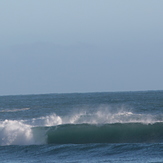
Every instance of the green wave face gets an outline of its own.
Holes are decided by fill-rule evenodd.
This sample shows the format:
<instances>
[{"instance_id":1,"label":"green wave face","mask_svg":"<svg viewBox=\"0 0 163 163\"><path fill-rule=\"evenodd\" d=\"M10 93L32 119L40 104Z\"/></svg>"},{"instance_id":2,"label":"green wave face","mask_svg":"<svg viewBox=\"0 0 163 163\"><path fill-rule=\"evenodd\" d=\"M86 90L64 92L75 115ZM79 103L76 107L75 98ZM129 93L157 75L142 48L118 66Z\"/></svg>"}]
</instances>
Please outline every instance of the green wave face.
<instances>
[{"instance_id":1,"label":"green wave face","mask_svg":"<svg viewBox=\"0 0 163 163\"><path fill-rule=\"evenodd\" d=\"M116 123L114 124L95 125L87 124L69 124L50 127L38 127L33 129L35 134L40 135L39 132L45 134L46 139L46 143L51 144L77 144L98 143L154 143L163 142L163 123L148 124L134 123Z\"/></svg>"}]
</instances>

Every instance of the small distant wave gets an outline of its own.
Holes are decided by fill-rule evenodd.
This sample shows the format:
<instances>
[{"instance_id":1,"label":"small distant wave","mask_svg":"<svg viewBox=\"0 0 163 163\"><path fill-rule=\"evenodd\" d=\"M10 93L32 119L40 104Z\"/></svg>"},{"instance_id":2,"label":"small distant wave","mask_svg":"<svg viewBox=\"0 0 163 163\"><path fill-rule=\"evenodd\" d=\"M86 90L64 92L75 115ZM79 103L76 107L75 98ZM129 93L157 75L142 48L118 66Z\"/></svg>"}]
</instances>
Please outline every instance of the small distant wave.
<instances>
[{"instance_id":1,"label":"small distant wave","mask_svg":"<svg viewBox=\"0 0 163 163\"><path fill-rule=\"evenodd\" d=\"M0 110L0 112L15 112L28 110L31 108L22 108L20 109L10 109Z\"/></svg>"}]
</instances>

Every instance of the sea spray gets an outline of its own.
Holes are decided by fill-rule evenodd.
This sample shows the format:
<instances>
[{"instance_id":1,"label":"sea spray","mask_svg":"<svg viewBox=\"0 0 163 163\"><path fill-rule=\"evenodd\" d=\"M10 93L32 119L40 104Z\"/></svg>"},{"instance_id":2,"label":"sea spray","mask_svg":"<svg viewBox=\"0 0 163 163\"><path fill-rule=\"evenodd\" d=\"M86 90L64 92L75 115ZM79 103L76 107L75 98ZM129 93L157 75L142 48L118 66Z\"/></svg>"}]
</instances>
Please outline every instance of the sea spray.
<instances>
[{"instance_id":1,"label":"sea spray","mask_svg":"<svg viewBox=\"0 0 163 163\"><path fill-rule=\"evenodd\" d=\"M31 126L24 124L20 121L14 120L6 120L2 122L0 122L0 145L25 145L34 144L33 134L32 133Z\"/></svg>"},{"instance_id":2,"label":"sea spray","mask_svg":"<svg viewBox=\"0 0 163 163\"><path fill-rule=\"evenodd\" d=\"M49 115L36 118L33 118L28 120L24 120L24 123L30 124L32 126L52 126L59 125L63 123L62 120L62 118L54 113L53 113Z\"/></svg>"}]
</instances>

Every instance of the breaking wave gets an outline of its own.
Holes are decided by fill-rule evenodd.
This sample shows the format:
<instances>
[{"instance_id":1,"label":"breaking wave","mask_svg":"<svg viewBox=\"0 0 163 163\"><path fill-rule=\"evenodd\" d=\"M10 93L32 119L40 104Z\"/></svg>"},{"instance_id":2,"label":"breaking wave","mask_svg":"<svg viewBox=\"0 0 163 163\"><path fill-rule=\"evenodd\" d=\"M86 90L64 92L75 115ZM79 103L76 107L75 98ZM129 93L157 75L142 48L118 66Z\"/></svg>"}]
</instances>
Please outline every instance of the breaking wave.
<instances>
[{"instance_id":1,"label":"breaking wave","mask_svg":"<svg viewBox=\"0 0 163 163\"><path fill-rule=\"evenodd\" d=\"M137 114L132 112L124 111L118 111L113 113L108 111L100 110L91 113L90 112L82 111L77 113L73 113L69 115L63 116L56 115L55 113L43 117L35 118L24 120L8 120L0 121L0 145L17 145L50 144L67 144L71 143L73 144L96 143L137 143L142 142L146 143L155 142L163 142L163 120L162 115L143 114Z\"/></svg>"}]
</instances>

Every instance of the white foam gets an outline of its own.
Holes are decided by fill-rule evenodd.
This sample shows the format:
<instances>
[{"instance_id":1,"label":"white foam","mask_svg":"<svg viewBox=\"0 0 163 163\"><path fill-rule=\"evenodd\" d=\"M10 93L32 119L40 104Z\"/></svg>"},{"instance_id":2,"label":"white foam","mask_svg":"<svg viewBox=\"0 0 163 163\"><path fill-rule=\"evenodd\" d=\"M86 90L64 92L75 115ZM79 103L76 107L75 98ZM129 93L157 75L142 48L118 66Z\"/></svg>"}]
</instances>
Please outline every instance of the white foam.
<instances>
[{"instance_id":1,"label":"white foam","mask_svg":"<svg viewBox=\"0 0 163 163\"><path fill-rule=\"evenodd\" d=\"M6 120L2 122L0 122L0 145L25 145L34 144L33 134L32 133L31 126L22 123L22 122L14 120Z\"/></svg>"}]
</instances>

